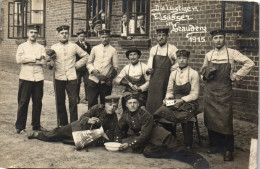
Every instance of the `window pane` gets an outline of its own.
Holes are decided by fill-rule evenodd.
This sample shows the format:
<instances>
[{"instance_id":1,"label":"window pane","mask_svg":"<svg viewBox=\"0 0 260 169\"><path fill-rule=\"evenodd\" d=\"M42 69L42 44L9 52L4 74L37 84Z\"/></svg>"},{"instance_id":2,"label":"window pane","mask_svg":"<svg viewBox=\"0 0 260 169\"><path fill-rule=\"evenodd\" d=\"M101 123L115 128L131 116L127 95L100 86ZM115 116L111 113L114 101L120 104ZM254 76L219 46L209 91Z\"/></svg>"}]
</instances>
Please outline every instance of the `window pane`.
<instances>
[{"instance_id":1,"label":"window pane","mask_svg":"<svg viewBox=\"0 0 260 169\"><path fill-rule=\"evenodd\" d=\"M44 6L43 5L43 0L32 0L31 3L32 7L30 8L33 10L43 10Z\"/></svg>"},{"instance_id":2,"label":"window pane","mask_svg":"<svg viewBox=\"0 0 260 169\"><path fill-rule=\"evenodd\" d=\"M31 23L36 24L42 24L43 22L43 13L44 15L43 11L31 11L31 15L32 19L31 17Z\"/></svg>"}]
</instances>

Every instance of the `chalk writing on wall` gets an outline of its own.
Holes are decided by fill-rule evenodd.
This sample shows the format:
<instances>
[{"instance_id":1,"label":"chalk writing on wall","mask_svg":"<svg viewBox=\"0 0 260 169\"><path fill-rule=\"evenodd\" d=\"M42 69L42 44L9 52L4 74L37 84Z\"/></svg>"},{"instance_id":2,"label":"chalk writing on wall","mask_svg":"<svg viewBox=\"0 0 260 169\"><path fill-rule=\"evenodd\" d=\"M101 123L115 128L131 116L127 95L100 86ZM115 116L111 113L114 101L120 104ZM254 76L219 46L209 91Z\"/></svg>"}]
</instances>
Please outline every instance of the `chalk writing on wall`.
<instances>
[{"instance_id":1,"label":"chalk writing on wall","mask_svg":"<svg viewBox=\"0 0 260 169\"><path fill-rule=\"evenodd\" d=\"M194 20L194 13L201 11L196 7L184 7L183 5L173 6L169 5L165 4L167 5L156 5L152 8L151 12L152 18L155 21L165 21L167 26L170 26L171 30L170 29L171 33L175 32L175 33L179 32L183 32L186 33L186 38L191 42L205 42L205 34L207 31L207 27L201 23L196 25L192 24L188 24L190 23L187 21Z\"/></svg>"}]
</instances>

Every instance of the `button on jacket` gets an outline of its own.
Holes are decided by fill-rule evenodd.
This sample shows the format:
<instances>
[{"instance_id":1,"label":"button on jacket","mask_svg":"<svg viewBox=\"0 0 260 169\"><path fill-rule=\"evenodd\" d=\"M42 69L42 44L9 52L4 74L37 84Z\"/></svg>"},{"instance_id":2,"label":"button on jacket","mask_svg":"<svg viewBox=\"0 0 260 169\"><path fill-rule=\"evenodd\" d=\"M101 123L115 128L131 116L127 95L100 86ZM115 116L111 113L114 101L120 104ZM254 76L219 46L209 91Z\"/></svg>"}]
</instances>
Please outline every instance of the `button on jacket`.
<instances>
[{"instance_id":1,"label":"button on jacket","mask_svg":"<svg viewBox=\"0 0 260 169\"><path fill-rule=\"evenodd\" d=\"M64 44L59 42L60 43L55 44L50 48L56 51L56 59L55 63L56 67L55 74L55 79L60 80L66 81L69 80L76 80L77 78L76 71L76 67L81 67L85 65L86 63L89 55L84 50L80 48L77 44L70 42ZM77 62L76 61L76 54L83 58Z\"/></svg>"},{"instance_id":2,"label":"button on jacket","mask_svg":"<svg viewBox=\"0 0 260 169\"><path fill-rule=\"evenodd\" d=\"M40 81L44 80L43 70L42 69L42 65L32 64L27 64L30 63L34 63L36 60L41 58L41 56L46 56L45 50L44 46L41 45L36 42L34 44L28 41L19 45L17 51L16 56L16 60L18 64L21 64L21 71L19 77L20 79L30 81Z\"/></svg>"},{"instance_id":3,"label":"button on jacket","mask_svg":"<svg viewBox=\"0 0 260 169\"><path fill-rule=\"evenodd\" d=\"M105 46L102 44L100 44L96 46L91 50L91 53L87 63L87 67L90 74L89 79L97 83L99 83L99 79L95 76L91 73L94 69L98 70L101 74L106 75L112 66L117 69L118 67L118 58L117 54L116 49L109 44ZM100 82L103 83L105 82Z\"/></svg>"},{"instance_id":4,"label":"button on jacket","mask_svg":"<svg viewBox=\"0 0 260 169\"><path fill-rule=\"evenodd\" d=\"M121 117L115 130L115 141L119 141L120 142L122 138L124 132L127 132L128 137L132 137L132 139L128 141L128 143L130 147L135 146L132 148L137 148L144 147L145 145L148 141L151 135L154 124L153 116L148 112L145 110L141 108L139 108L136 112L132 112L126 111ZM128 130L128 131L125 130L129 129Z\"/></svg>"}]
</instances>

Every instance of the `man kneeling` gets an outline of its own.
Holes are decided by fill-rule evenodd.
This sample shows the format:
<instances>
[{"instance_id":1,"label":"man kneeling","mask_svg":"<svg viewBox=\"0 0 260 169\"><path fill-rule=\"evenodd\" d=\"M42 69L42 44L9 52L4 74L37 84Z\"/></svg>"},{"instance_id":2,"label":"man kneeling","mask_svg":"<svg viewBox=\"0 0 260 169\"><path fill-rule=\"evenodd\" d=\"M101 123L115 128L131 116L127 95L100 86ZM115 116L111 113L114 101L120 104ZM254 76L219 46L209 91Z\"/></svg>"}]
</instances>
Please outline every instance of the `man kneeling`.
<instances>
[{"instance_id":1,"label":"man kneeling","mask_svg":"<svg viewBox=\"0 0 260 169\"><path fill-rule=\"evenodd\" d=\"M98 104L92 107L85 113L81 116L79 120L75 121L70 124L48 131L34 132L29 134L28 137L30 139L38 139L44 141L54 142L57 141L72 140L72 132L77 131L81 131L85 130L96 129L102 126L110 142L111 140L112 142L114 134L114 130L118 122L117 115L115 114L115 110L117 109L120 96L112 95L110 95L105 97L105 105ZM106 140L102 139L104 140L100 142L104 142Z\"/></svg>"},{"instance_id":2,"label":"man kneeling","mask_svg":"<svg viewBox=\"0 0 260 169\"><path fill-rule=\"evenodd\" d=\"M199 168L203 169L205 168L209 168L209 164L201 155L197 154L183 146L177 143L177 141L173 135L168 131L154 122L153 117L149 112L139 106L139 95L134 93L128 95L124 96L128 110L123 114L116 127L115 132L115 141L122 142L121 149L122 151L131 148L133 152L139 153L143 153L145 157L154 158L171 158L179 160L187 163L191 165L195 168Z\"/></svg>"}]
</instances>

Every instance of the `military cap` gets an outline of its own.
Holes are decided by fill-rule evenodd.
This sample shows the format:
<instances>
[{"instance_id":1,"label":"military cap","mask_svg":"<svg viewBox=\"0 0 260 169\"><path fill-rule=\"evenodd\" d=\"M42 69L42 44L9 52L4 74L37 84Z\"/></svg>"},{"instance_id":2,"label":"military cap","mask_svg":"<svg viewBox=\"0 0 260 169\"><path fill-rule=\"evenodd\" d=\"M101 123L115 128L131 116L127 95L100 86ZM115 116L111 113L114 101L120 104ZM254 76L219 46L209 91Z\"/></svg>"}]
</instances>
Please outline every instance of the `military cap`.
<instances>
[{"instance_id":1,"label":"military cap","mask_svg":"<svg viewBox=\"0 0 260 169\"><path fill-rule=\"evenodd\" d=\"M67 25L62 25L58 27L55 29L59 32L63 30L69 30L70 27Z\"/></svg>"},{"instance_id":2,"label":"military cap","mask_svg":"<svg viewBox=\"0 0 260 169\"><path fill-rule=\"evenodd\" d=\"M79 29L78 32L75 33L78 35L83 34L87 34L87 32L82 29Z\"/></svg>"},{"instance_id":3,"label":"military cap","mask_svg":"<svg viewBox=\"0 0 260 169\"><path fill-rule=\"evenodd\" d=\"M160 33L165 33L167 36L169 32L169 28L165 27L166 28L160 28L156 29L157 34Z\"/></svg>"},{"instance_id":4,"label":"military cap","mask_svg":"<svg viewBox=\"0 0 260 169\"><path fill-rule=\"evenodd\" d=\"M190 52L186 50L179 50L176 52L176 56L179 57L183 56L188 58L190 56Z\"/></svg>"},{"instance_id":5,"label":"military cap","mask_svg":"<svg viewBox=\"0 0 260 169\"><path fill-rule=\"evenodd\" d=\"M139 93L137 92L125 92L123 95L125 101L128 101L130 99L135 99L139 101Z\"/></svg>"},{"instance_id":6,"label":"military cap","mask_svg":"<svg viewBox=\"0 0 260 169\"><path fill-rule=\"evenodd\" d=\"M118 103L118 102L120 98L120 96L118 95L109 95L105 97L105 102L109 103L113 102Z\"/></svg>"},{"instance_id":7,"label":"military cap","mask_svg":"<svg viewBox=\"0 0 260 169\"><path fill-rule=\"evenodd\" d=\"M110 35L110 30L108 29L103 29L99 31L99 34L102 35Z\"/></svg>"},{"instance_id":8,"label":"military cap","mask_svg":"<svg viewBox=\"0 0 260 169\"><path fill-rule=\"evenodd\" d=\"M139 59L141 55L141 51L135 47L130 47L126 52L126 56L129 60L129 55L131 52L135 52L139 55Z\"/></svg>"},{"instance_id":9,"label":"military cap","mask_svg":"<svg viewBox=\"0 0 260 169\"><path fill-rule=\"evenodd\" d=\"M40 26L36 24L28 24L27 26L27 30L35 30L39 31Z\"/></svg>"},{"instance_id":10,"label":"military cap","mask_svg":"<svg viewBox=\"0 0 260 169\"><path fill-rule=\"evenodd\" d=\"M213 38L215 35L224 35L225 37L226 31L222 29L218 29L216 30L212 30L210 33Z\"/></svg>"}]
</instances>

